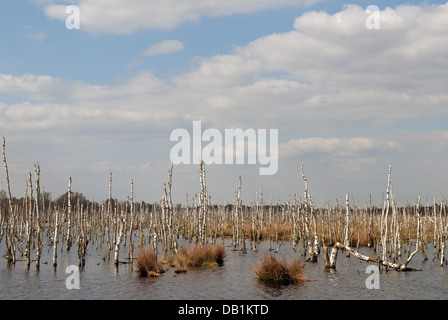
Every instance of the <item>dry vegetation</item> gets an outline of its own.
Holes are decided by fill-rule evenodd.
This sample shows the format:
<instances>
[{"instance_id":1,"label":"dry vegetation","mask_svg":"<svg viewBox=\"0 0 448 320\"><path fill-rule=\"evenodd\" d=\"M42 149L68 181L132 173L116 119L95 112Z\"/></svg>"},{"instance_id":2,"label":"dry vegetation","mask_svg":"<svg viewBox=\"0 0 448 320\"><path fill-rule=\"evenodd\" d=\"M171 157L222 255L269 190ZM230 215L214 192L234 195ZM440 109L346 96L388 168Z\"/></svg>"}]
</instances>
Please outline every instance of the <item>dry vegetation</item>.
<instances>
[{"instance_id":1,"label":"dry vegetation","mask_svg":"<svg viewBox=\"0 0 448 320\"><path fill-rule=\"evenodd\" d=\"M157 257L157 253L148 247L144 247L139 250L137 258L137 272L142 276L146 276L155 277L160 276L161 273L165 272L164 266L158 262Z\"/></svg>"},{"instance_id":2,"label":"dry vegetation","mask_svg":"<svg viewBox=\"0 0 448 320\"><path fill-rule=\"evenodd\" d=\"M303 271L304 267L302 261L296 257L289 261L282 257L277 258L273 255L268 255L264 254L262 259L259 263L253 266L253 271L259 280L264 281L273 282L283 284L296 284L304 281Z\"/></svg>"},{"instance_id":3,"label":"dry vegetation","mask_svg":"<svg viewBox=\"0 0 448 320\"><path fill-rule=\"evenodd\" d=\"M172 258L176 273L177 272L186 272L188 268L209 267L218 266L224 264L225 253L225 249L224 245L196 245L192 247L186 246L182 246L177 254Z\"/></svg>"}]
</instances>

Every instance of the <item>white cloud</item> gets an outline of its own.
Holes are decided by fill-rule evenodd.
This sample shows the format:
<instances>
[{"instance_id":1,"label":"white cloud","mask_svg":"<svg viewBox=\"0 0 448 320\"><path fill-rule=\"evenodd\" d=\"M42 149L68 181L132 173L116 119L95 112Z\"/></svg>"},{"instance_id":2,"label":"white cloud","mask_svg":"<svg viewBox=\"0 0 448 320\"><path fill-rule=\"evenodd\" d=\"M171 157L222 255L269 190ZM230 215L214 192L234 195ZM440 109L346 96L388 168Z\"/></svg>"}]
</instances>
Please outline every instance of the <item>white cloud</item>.
<instances>
[{"instance_id":1,"label":"white cloud","mask_svg":"<svg viewBox=\"0 0 448 320\"><path fill-rule=\"evenodd\" d=\"M70 105L70 112L89 118L89 122L95 123L110 119L118 121L140 122L162 120L165 126L177 127L193 120L203 120L216 127L236 126L244 128L278 128L281 132L304 136L332 136L365 127L378 128L396 124L406 120L448 115L446 105L448 98L446 91L448 63L445 58L448 54L448 29L442 30L425 21L448 19L448 4L436 6L401 6L394 9L389 8L381 12L382 30L367 30L364 23L366 14L362 7L354 5L332 15L321 12L308 12L295 19L294 29L289 32L267 35L235 49L234 53L196 59L197 65L187 72L175 75L167 81L159 79L149 72L141 72L117 85L98 86L41 75L26 75L20 76L0 75L0 91L35 100L32 104L53 103ZM180 41L168 40L149 47L146 54L161 54L184 48ZM93 3L81 1L80 5Z\"/></svg>"},{"instance_id":2,"label":"white cloud","mask_svg":"<svg viewBox=\"0 0 448 320\"><path fill-rule=\"evenodd\" d=\"M279 155L283 158L295 156L306 156L312 154L350 157L357 156L360 154L370 153L377 154L386 151L396 150L398 147L398 143L391 141L384 141L369 137L339 138L330 138L314 137L312 138L301 138L291 140L279 146Z\"/></svg>"},{"instance_id":3,"label":"white cloud","mask_svg":"<svg viewBox=\"0 0 448 320\"><path fill-rule=\"evenodd\" d=\"M136 60L127 64L126 67L127 68L132 68L136 67L142 63L144 61L141 59L137 59L139 60Z\"/></svg>"},{"instance_id":4,"label":"white cloud","mask_svg":"<svg viewBox=\"0 0 448 320\"><path fill-rule=\"evenodd\" d=\"M160 42L153 45L148 48L141 53L142 55L146 56L150 56L161 55L179 51L181 51L184 49L184 45L181 41L175 40L166 40L161 42Z\"/></svg>"},{"instance_id":5,"label":"white cloud","mask_svg":"<svg viewBox=\"0 0 448 320\"><path fill-rule=\"evenodd\" d=\"M194 22L205 16L217 16L234 14L249 13L261 10L277 8L287 6L308 6L320 0L229 0L225 1L217 0L182 0L182 3L164 0L78 0L78 5L80 9L81 29L93 33L104 33L127 34L143 29L173 29L186 22ZM65 5L55 0L51 3L44 6L44 13L51 18L66 21Z\"/></svg>"}]
</instances>

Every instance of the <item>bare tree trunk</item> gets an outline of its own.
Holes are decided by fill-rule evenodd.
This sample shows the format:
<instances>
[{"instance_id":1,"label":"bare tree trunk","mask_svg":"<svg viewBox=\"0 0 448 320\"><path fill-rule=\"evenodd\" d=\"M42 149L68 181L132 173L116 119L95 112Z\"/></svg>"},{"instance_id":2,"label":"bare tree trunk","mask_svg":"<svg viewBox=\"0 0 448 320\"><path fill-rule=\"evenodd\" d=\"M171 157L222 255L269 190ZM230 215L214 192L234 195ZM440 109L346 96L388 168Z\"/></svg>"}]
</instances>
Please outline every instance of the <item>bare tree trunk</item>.
<instances>
[{"instance_id":1,"label":"bare tree trunk","mask_svg":"<svg viewBox=\"0 0 448 320\"><path fill-rule=\"evenodd\" d=\"M110 236L111 231L112 213L113 215L112 208L112 172L110 172L109 175L109 195L107 205L107 211L106 222L107 220L106 227L106 239L109 251L107 252L110 252L112 248L111 239L111 234Z\"/></svg>"},{"instance_id":2,"label":"bare tree trunk","mask_svg":"<svg viewBox=\"0 0 448 320\"><path fill-rule=\"evenodd\" d=\"M390 204L390 200L391 178L391 163L389 163L388 180L386 194L385 208L384 206L383 209L381 223L381 227L382 249L382 260L385 261L387 260L387 249L388 227L388 216Z\"/></svg>"},{"instance_id":3,"label":"bare tree trunk","mask_svg":"<svg viewBox=\"0 0 448 320\"><path fill-rule=\"evenodd\" d=\"M59 211L56 211L55 226L54 234L53 239L53 247L54 245L53 254L53 266L56 267L57 265L57 253L58 235L58 226L59 222L58 219L59 215Z\"/></svg>"},{"instance_id":4,"label":"bare tree trunk","mask_svg":"<svg viewBox=\"0 0 448 320\"><path fill-rule=\"evenodd\" d=\"M205 164L204 161L201 161L200 168L200 183L201 187L200 198L200 215L202 219L203 220L198 222L202 225L200 225L201 235L202 239L201 240L202 245L206 244L207 219L207 198L208 198L206 186Z\"/></svg>"},{"instance_id":5,"label":"bare tree trunk","mask_svg":"<svg viewBox=\"0 0 448 320\"><path fill-rule=\"evenodd\" d=\"M415 250L411 253L407 259L403 264L403 269L405 269L408 267L407 266L414 256L414 255L418 253L420 246L420 232L421 228L420 209L420 195L419 193L416 207L417 221L417 234L416 245Z\"/></svg>"},{"instance_id":6,"label":"bare tree trunk","mask_svg":"<svg viewBox=\"0 0 448 320\"><path fill-rule=\"evenodd\" d=\"M133 240L133 232L134 224L133 226L134 220L134 196L133 179L131 179L131 190L130 209L130 217L129 244L129 254L128 256L132 265L133 261L133 247L134 249Z\"/></svg>"},{"instance_id":7,"label":"bare tree trunk","mask_svg":"<svg viewBox=\"0 0 448 320\"><path fill-rule=\"evenodd\" d=\"M304 208L305 228L307 241L308 253L308 260L314 262L318 261L317 260L317 252L314 251L314 247L312 237L311 239L310 223L313 216L309 216L309 209L308 211L309 199L310 197L308 191L308 183L303 170L303 163L301 166L301 174L304 181L305 186L304 193ZM316 240L316 234L314 237L314 243Z\"/></svg>"},{"instance_id":8,"label":"bare tree trunk","mask_svg":"<svg viewBox=\"0 0 448 320\"><path fill-rule=\"evenodd\" d=\"M349 230L350 216L349 199L349 195L347 192L346 197L346 216L344 238L344 245L346 246L350 246L349 235ZM348 251L346 256L349 257L349 253Z\"/></svg>"},{"instance_id":9,"label":"bare tree trunk","mask_svg":"<svg viewBox=\"0 0 448 320\"><path fill-rule=\"evenodd\" d=\"M117 214L117 224L120 223L119 233L117 235L117 240L115 246L115 250L114 263L117 267L119 263L119 254L120 244L123 238L125 230L125 225L126 219L122 210L121 216Z\"/></svg>"},{"instance_id":10,"label":"bare tree trunk","mask_svg":"<svg viewBox=\"0 0 448 320\"><path fill-rule=\"evenodd\" d=\"M233 229L233 244L235 249L240 243L240 237L239 232L240 226L239 221L240 213L239 215L240 205L241 187L242 181L240 175L237 185L235 193L233 222L234 220Z\"/></svg>"},{"instance_id":11,"label":"bare tree trunk","mask_svg":"<svg viewBox=\"0 0 448 320\"><path fill-rule=\"evenodd\" d=\"M9 262L14 263L16 262L15 253L15 246L13 234L14 234L14 228L9 226L9 224L7 221L7 229L6 234L5 241L7 252L7 258ZM5 137L3 137L3 146L2 150L3 160L5 171L5 175L7 187L9 216L8 219L14 221L14 213L12 203L12 198L10 190L10 185L9 178L8 169L5 152L5 147L6 143L5 141ZM9 232L9 238L8 235L8 230Z\"/></svg>"},{"instance_id":12,"label":"bare tree trunk","mask_svg":"<svg viewBox=\"0 0 448 320\"><path fill-rule=\"evenodd\" d=\"M37 163L37 167L36 164L34 168L35 170L35 182L36 186L35 199L35 207L37 228L36 229L37 233L36 238L37 241L36 246L36 268L39 269L40 265L41 250L42 250L43 243L43 239L41 227L40 214L40 205L39 207L40 201L40 168L38 164Z\"/></svg>"},{"instance_id":13,"label":"bare tree trunk","mask_svg":"<svg viewBox=\"0 0 448 320\"><path fill-rule=\"evenodd\" d=\"M71 245L71 177L69 177L68 190L67 194L68 198L67 217L67 223L66 242L66 247L67 251L70 249Z\"/></svg>"},{"instance_id":14,"label":"bare tree trunk","mask_svg":"<svg viewBox=\"0 0 448 320\"><path fill-rule=\"evenodd\" d=\"M334 269L335 268L336 268L337 255L338 251L338 247L335 245L332 246L330 257L329 260L329 267Z\"/></svg>"},{"instance_id":15,"label":"bare tree trunk","mask_svg":"<svg viewBox=\"0 0 448 320\"><path fill-rule=\"evenodd\" d=\"M24 204L25 210L27 217L27 225L26 246L26 262L27 268L29 268L31 261L31 248L32 234L34 233L33 218L33 211L32 206L28 206L28 186L31 194L32 194L32 186L29 186L28 180L26 183L26 189L24 197ZM31 181L31 177L29 177L30 182ZM31 205L31 201L30 199L30 203Z\"/></svg>"}]
</instances>

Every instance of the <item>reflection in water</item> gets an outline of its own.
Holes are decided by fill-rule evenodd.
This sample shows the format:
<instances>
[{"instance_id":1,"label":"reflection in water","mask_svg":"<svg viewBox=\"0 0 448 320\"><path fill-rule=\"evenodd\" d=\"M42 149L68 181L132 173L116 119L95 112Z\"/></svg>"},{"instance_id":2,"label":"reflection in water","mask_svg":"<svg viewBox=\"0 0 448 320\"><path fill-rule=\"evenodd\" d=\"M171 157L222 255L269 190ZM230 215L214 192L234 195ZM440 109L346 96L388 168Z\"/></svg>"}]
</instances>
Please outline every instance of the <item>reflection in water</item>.
<instances>
[{"instance_id":1,"label":"reflection in water","mask_svg":"<svg viewBox=\"0 0 448 320\"><path fill-rule=\"evenodd\" d=\"M264 291L269 297L277 298L281 298L282 294L290 287L289 289L293 289L297 290L304 285L305 281L295 284L284 284L268 282L264 281L256 280L257 282L257 287Z\"/></svg>"},{"instance_id":2,"label":"reflection in water","mask_svg":"<svg viewBox=\"0 0 448 320\"><path fill-rule=\"evenodd\" d=\"M277 283L273 283L265 282L257 280L257 286L259 287L266 293L270 296L275 297L280 297L282 294L282 290L284 286L281 286L283 285Z\"/></svg>"},{"instance_id":3,"label":"reflection in water","mask_svg":"<svg viewBox=\"0 0 448 320\"><path fill-rule=\"evenodd\" d=\"M380 290L366 288L365 283L368 276L366 269L369 264L352 257L347 259L344 254L338 257L336 269L325 269L320 257L316 263L309 262L305 263L305 278L309 280L297 285L286 285L272 284L256 280L251 267L268 251L268 243L260 243L257 253L249 250L245 255L233 250L229 242L227 248L226 259L223 266L210 269L195 269L183 274L176 274L171 267L158 278L141 278L135 270L135 265L125 260L116 267L111 259L103 259L105 255L102 249L90 248L85 267L80 273L80 290L67 290L65 283L68 276L65 272L67 265L78 265L76 249L58 254L58 266L53 269L51 253L43 253L40 270L36 270L34 261L27 269L25 261L19 261L14 265L0 260L0 299L195 299L285 299L443 299L447 299L448 267L441 268L437 261L424 261L418 254L412 261L410 267L423 270L419 272L397 272L392 270L380 273ZM293 253L291 245L285 242L277 254L290 258ZM369 248L361 248L361 253L375 255ZM429 257L434 253L431 245L425 250ZM5 249L0 244L0 251Z\"/></svg>"},{"instance_id":4,"label":"reflection in water","mask_svg":"<svg viewBox=\"0 0 448 320\"><path fill-rule=\"evenodd\" d=\"M329 285L334 286L332 287L337 286L338 280L337 282L338 275L336 269L332 268L325 268L324 271L325 275L326 274Z\"/></svg>"}]
</instances>

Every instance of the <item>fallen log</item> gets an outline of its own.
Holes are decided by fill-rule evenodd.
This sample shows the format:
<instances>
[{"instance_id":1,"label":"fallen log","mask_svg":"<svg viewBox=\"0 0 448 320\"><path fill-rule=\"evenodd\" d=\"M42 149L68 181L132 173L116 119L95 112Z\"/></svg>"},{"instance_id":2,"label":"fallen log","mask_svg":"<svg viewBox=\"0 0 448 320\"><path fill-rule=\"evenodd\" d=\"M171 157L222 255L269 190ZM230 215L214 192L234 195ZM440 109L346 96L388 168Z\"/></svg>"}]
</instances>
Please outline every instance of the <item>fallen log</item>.
<instances>
[{"instance_id":1,"label":"fallen log","mask_svg":"<svg viewBox=\"0 0 448 320\"><path fill-rule=\"evenodd\" d=\"M336 242L333 247L338 249L345 250L351 255L361 260L368 262L377 264L379 266L385 266L385 267L394 269L398 271L420 271L420 270L407 267L408 263L410 262L412 258L418 251L418 246L417 248L403 264L394 263L375 258L370 257L357 252L350 247L342 244L338 242Z\"/></svg>"}]
</instances>

